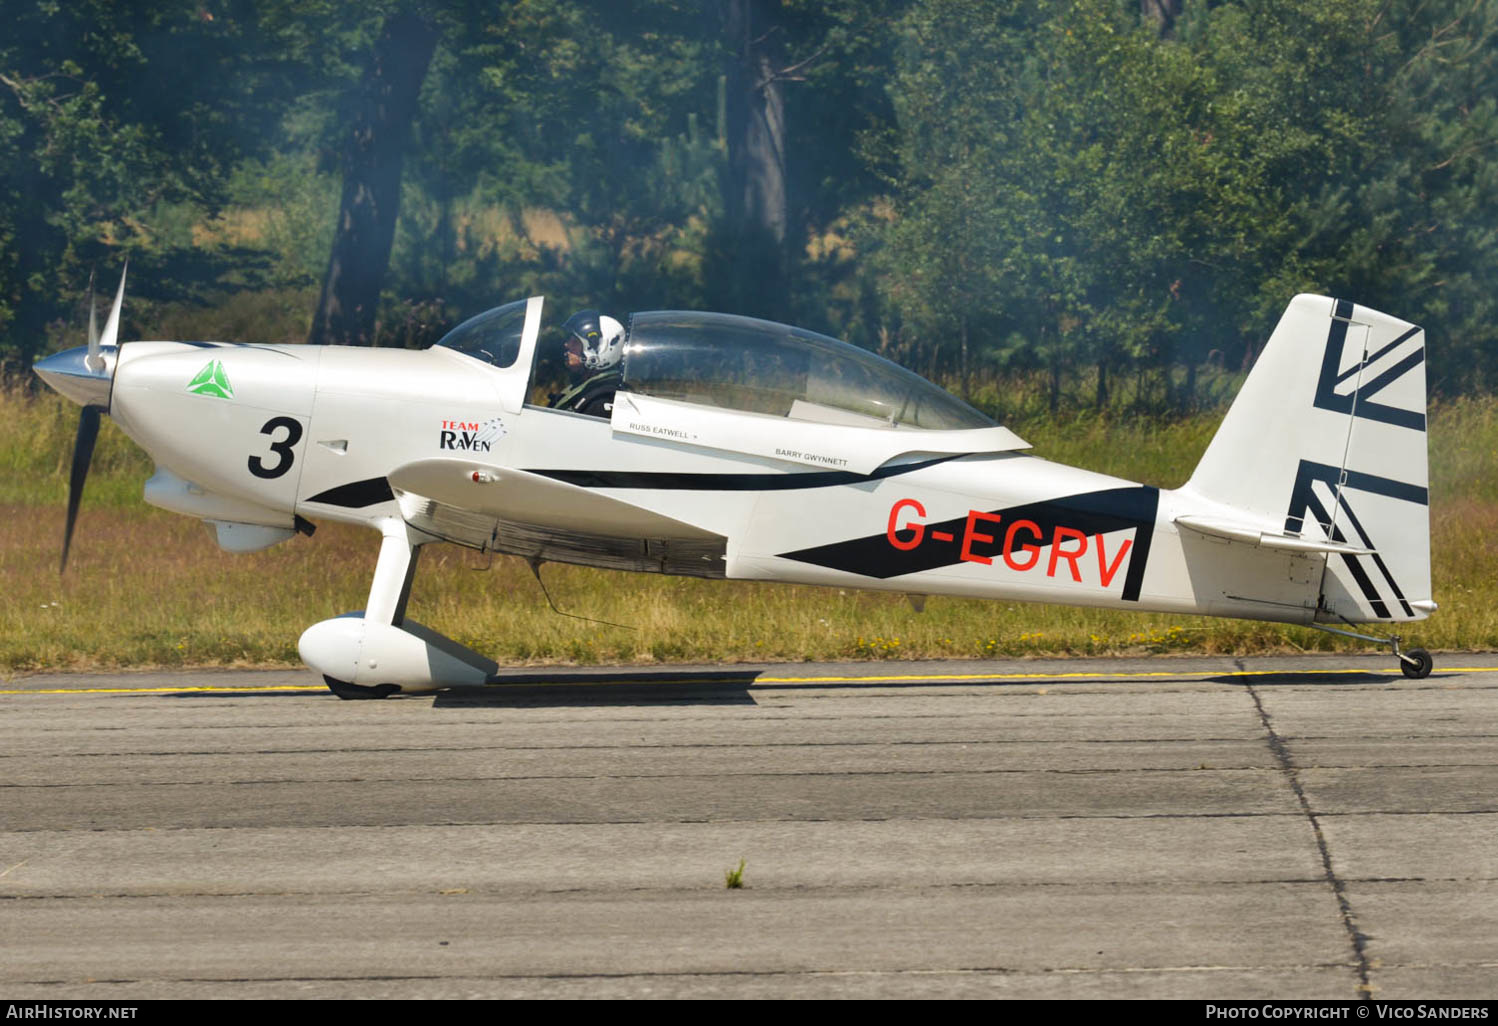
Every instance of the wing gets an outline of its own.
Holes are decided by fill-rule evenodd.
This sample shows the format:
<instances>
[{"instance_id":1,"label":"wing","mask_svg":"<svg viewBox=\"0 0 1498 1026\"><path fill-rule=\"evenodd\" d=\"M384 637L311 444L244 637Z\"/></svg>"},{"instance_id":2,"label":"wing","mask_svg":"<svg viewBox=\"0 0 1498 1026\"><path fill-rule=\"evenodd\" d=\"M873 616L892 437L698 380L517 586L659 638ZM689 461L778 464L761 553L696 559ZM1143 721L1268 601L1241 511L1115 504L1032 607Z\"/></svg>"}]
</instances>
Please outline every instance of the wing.
<instances>
[{"instance_id":1,"label":"wing","mask_svg":"<svg viewBox=\"0 0 1498 1026\"><path fill-rule=\"evenodd\" d=\"M538 559L620 569L715 577L724 576L725 537L587 488L517 469L488 467L463 459L429 459L406 464L387 475L405 520L422 532L465 546Z\"/></svg>"}]
</instances>

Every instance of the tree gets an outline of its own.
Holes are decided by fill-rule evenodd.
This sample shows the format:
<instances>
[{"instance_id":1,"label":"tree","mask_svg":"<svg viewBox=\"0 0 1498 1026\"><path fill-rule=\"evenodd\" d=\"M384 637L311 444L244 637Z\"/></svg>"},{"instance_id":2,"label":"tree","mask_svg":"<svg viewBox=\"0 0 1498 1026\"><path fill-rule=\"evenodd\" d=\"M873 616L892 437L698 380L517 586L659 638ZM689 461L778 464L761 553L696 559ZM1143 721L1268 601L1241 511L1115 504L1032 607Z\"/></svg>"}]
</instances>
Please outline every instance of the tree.
<instances>
[{"instance_id":1,"label":"tree","mask_svg":"<svg viewBox=\"0 0 1498 1026\"><path fill-rule=\"evenodd\" d=\"M1494 390L1498 382L1498 188L1498 5L1490 0L1392 3L1368 21L1367 34L1376 44L1366 75L1380 85L1374 101L1382 114L1360 151L1364 169L1344 195L1357 220L1339 251L1326 262L1326 277L1335 289L1424 325L1429 339L1429 380L1436 391L1448 394Z\"/></svg>"},{"instance_id":2,"label":"tree","mask_svg":"<svg viewBox=\"0 0 1498 1026\"><path fill-rule=\"evenodd\" d=\"M1183 0L1140 0L1140 12L1142 19L1156 23L1160 36L1167 36L1173 31L1176 21L1182 14Z\"/></svg>"},{"instance_id":3,"label":"tree","mask_svg":"<svg viewBox=\"0 0 1498 1026\"><path fill-rule=\"evenodd\" d=\"M296 97L316 88L328 74L325 49L342 36L323 30L332 19L326 4L283 4L228 0L211 6L177 0L150 0L124 5L92 0L60 5L41 1L8 5L6 31L0 38L0 322L0 360L25 366L46 342L49 324L74 313L89 275L132 255L136 298L196 296L227 274L247 268L246 252L214 255L193 244L190 230L175 230L173 221L206 219L222 206L229 174L240 160L267 152L278 138L281 119ZM127 308L139 316L142 303Z\"/></svg>"},{"instance_id":4,"label":"tree","mask_svg":"<svg viewBox=\"0 0 1498 1026\"><path fill-rule=\"evenodd\" d=\"M400 207L403 158L417 109L417 99L438 39L437 27L428 16L400 8L387 17L352 102L343 149L343 185L337 224L328 269L308 340L312 344L360 345L372 343L382 284L388 264Z\"/></svg>"},{"instance_id":5,"label":"tree","mask_svg":"<svg viewBox=\"0 0 1498 1026\"><path fill-rule=\"evenodd\" d=\"M723 178L723 214L708 242L705 266L708 303L716 308L771 318L804 320L831 331L858 319L856 296L848 295L848 284L858 276L841 238L882 188L881 162L861 160L860 141L882 135L893 117L886 86L893 63L893 44L887 27L909 3L901 0L719 0L718 47L724 94L723 131L727 161ZM818 235L837 235L826 244Z\"/></svg>"},{"instance_id":6,"label":"tree","mask_svg":"<svg viewBox=\"0 0 1498 1026\"><path fill-rule=\"evenodd\" d=\"M705 19L692 0L636 0L607 4L560 0L531 0L445 29L422 98L408 178L411 186L394 257L404 294L451 311L475 312L502 296L545 292L556 307L572 303L626 311L634 304L698 305L702 291L699 240L716 214L722 149L715 128L717 68L706 51Z\"/></svg>"},{"instance_id":7,"label":"tree","mask_svg":"<svg viewBox=\"0 0 1498 1026\"><path fill-rule=\"evenodd\" d=\"M1212 354L1240 354L1245 365L1293 293L1328 290L1437 326L1455 312L1476 349L1491 346L1492 160L1498 114L1493 102L1495 4L1282 0L1185 6L1168 37L1111 0L1072 0L1051 7L930 0L903 19L899 70L894 83L899 125L894 219L881 234L883 290L908 349L927 353L928 367L967 374L976 349L996 364L1045 369L1053 407L1062 397L1064 378L1091 366L1097 405L1107 403L1111 379L1130 370L1155 388L1154 402L1179 406L1195 401L1194 370Z\"/></svg>"},{"instance_id":8,"label":"tree","mask_svg":"<svg viewBox=\"0 0 1498 1026\"><path fill-rule=\"evenodd\" d=\"M724 183L726 243L731 254L723 271L736 286L737 307L753 306L752 312L783 319L786 309L786 237L788 214L786 171L786 123L783 78L785 71L785 32L778 0L722 0L726 110L727 167Z\"/></svg>"}]
</instances>

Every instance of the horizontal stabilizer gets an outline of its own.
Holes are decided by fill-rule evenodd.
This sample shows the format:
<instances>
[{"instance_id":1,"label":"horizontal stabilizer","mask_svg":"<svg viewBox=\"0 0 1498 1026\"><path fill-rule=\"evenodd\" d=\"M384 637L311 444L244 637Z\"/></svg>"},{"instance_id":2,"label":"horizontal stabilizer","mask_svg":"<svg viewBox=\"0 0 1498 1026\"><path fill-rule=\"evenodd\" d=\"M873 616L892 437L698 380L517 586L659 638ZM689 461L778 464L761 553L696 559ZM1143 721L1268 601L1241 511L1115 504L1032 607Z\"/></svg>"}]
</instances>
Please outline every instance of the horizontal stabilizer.
<instances>
[{"instance_id":1,"label":"horizontal stabilizer","mask_svg":"<svg viewBox=\"0 0 1498 1026\"><path fill-rule=\"evenodd\" d=\"M1375 549L1327 539L1307 538L1297 535L1266 531L1262 527L1215 518L1194 516L1179 516L1174 519L1175 524L1209 536L1247 543L1265 548L1293 552L1353 555L1371 555Z\"/></svg>"}]
</instances>

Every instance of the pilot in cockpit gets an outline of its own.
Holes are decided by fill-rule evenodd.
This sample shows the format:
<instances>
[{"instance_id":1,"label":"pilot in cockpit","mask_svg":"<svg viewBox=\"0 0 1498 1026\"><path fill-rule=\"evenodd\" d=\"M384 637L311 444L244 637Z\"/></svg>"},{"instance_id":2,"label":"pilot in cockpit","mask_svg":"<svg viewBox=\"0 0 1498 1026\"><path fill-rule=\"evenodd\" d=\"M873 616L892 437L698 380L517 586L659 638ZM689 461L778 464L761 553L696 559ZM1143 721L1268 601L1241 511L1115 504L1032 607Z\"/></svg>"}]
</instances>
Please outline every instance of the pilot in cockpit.
<instances>
[{"instance_id":1,"label":"pilot in cockpit","mask_svg":"<svg viewBox=\"0 0 1498 1026\"><path fill-rule=\"evenodd\" d=\"M550 407L601 417L610 417L615 393L622 380L621 363L625 333L623 325L615 319L591 309L577 312L568 319L563 326L565 337L564 346L569 385L563 392L552 397Z\"/></svg>"}]
</instances>

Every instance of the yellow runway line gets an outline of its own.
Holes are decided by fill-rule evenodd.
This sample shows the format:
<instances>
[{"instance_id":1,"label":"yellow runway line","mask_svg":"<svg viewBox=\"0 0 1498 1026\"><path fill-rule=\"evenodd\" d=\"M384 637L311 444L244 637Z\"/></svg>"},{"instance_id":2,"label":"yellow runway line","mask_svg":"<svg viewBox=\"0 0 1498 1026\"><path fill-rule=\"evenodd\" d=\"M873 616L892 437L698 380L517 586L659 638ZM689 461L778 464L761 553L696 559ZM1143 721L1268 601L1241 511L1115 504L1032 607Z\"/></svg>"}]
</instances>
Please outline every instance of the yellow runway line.
<instances>
[{"instance_id":1,"label":"yellow runway line","mask_svg":"<svg viewBox=\"0 0 1498 1026\"><path fill-rule=\"evenodd\" d=\"M228 692L322 691L327 690L325 685L288 685L261 686L199 686L187 685L172 687L106 688L11 689L0 690L0 695L41 694L134 694L200 692Z\"/></svg>"},{"instance_id":2,"label":"yellow runway line","mask_svg":"<svg viewBox=\"0 0 1498 1026\"><path fill-rule=\"evenodd\" d=\"M1208 670L1184 671L1096 672L1008 674L892 675L880 676L758 677L754 683L837 683L921 681L1006 680L1047 680L1112 678L1262 676L1293 674L1318 675L1382 673L1391 676L1403 676L1398 670L1351 669L1293 669L1242 671L1214 671ZM1498 667L1442 667L1433 673L1453 673L1498 671Z\"/></svg>"},{"instance_id":3,"label":"yellow runway line","mask_svg":"<svg viewBox=\"0 0 1498 1026\"><path fill-rule=\"evenodd\" d=\"M1094 680L1102 678L1203 678L1299 675L1336 675L1381 673L1395 680L1403 679L1397 669L1384 671L1364 668L1342 669L1289 669L1245 671L1235 670L1033 673L935 674L755 677L747 686L766 684L869 684L911 682L953 682L991 680L1000 681L1023 680L1031 681ZM0 695L107 694L138 694L194 692L223 693L297 691L318 692L326 690L324 685L285 684L257 686L207 686L199 685L98 688L0 689ZM1441 667L1436 674L1498 671L1498 667ZM665 684L728 684L717 677L674 681L650 681ZM594 682L573 680L558 683L568 686L586 685ZM614 679L601 675L598 684L616 683ZM525 686L549 686L543 683L528 681ZM493 687L509 686L501 683L486 686Z\"/></svg>"}]
</instances>

